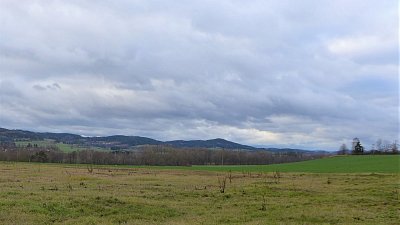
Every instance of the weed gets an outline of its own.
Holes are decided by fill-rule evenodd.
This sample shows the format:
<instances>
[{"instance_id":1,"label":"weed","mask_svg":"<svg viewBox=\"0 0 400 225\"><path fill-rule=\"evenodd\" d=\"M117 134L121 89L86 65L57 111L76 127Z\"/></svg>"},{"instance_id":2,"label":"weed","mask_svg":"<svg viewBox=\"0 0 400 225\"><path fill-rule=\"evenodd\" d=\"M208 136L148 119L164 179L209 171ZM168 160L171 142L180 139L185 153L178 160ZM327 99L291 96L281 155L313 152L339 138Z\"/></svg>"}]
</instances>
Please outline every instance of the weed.
<instances>
[{"instance_id":1,"label":"weed","mask_svg":"<svg viewBox=\"0 0 400 225\"><path fill-rule=\"evenodd\" d=\"M80 184L79 185L85 188L87 188L87 186L84 182L80 182Z\"/></svg>"},{"instance_id":2,"label":"weed","mask_svg":"<svg viewBox=\"0 0 400 225\"><path fill-rule=\"evenodd\" d=\"M265 211L267 210L267 204L265 194L263 194L262 198L262 202L260 210Z\"/></svg>"},{"instance_id":3,"label":"weed","mask_svg":"<svg viewBox=\"0 0 400 225\"><path fill-rule=\"evenodd\" d=\"M233 171L229 170L229 171L228 177L231 185L232 182L232 172Z\"/></svg>"},{"instance_id":4,"label":"weed","mask_svg":"<svg viewBox=\"0 0 400 225\"><path fill-rule=\"evenodd\" d=\"M53 185L55 186L49 188L48 190L54 191L58 191L58 189L57 185Z\"/></svg>"},{"instance_id":5,"label":"weed","mask_svg":"<svg viewBox=\"0 0 400 225\"><path fill-rule=\"evenodd\" d=\"M91 174L93 173L93 165L92 164L88 164L87 167L88 172Z\"/></svg>"},{"instance_id":6,"label":"weed","mask_svg":"<svg viewBox=\"0 0 400 225\"><path fill-rule=\"evenodd\" d=\"M225 193L226 183L227 177L225 176L221 177L218 177L218 179L219 189L221 193Z\"/></svg>"},{"instance_id":7,"label":"weed","mask_svg":"<svg viewBox=\"0 0 400 225\"><path fill-rule=\"evenodd\" d=\"M280 172L279 171L275 171L274 173L273 171L273 177L276 184L280 184L279 183L281 176Z\"/></svg>"}]
</instances>

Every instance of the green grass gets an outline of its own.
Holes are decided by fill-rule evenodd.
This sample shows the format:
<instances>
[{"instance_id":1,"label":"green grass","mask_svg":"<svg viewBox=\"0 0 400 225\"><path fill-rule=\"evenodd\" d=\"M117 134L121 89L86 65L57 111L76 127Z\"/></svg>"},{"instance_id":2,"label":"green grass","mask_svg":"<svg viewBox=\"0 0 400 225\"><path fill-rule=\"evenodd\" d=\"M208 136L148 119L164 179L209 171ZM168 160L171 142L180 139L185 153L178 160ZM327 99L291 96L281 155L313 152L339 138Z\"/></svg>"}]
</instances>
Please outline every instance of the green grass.
<instances>
[{"instance_id":1,"label":"green grass","mask_svg":"<svg viewBox=\"0 0 400 225\"><path fill-rule=\"evenodd\" d=\"M15 144L19 147L26 147L29 143L33 146L35 144L41 147L43 147L55 145L55 142L52 140L41 140L39 141L16 141Z\"/></svg>"},{"instance_id":2,"label":"green grass","mask_svg":"<svg viewBox=\"0 0 400 225\"><path fill-rule=\"evenodd\" d=\"M58 148L60 150L67 153L75 151L85 150L89 148L87 148L75 145L61 143L55 142L56 141L49 139L45 139L47 140L33 141L19 141L15 142L17 146L24 147L28 145L29 143L33 146L35 144L40 147L45 147L54 146ZM88 149L90 149L98 151L109 151L109 149L102 148L96 147L92 147Z\"/></svg>"},{"instance_id":3,"label":"green grass","mask_svg":"<svg viewBox=\"0 0 400 225\"><path fill-rule=\"evenodd\" d=\"M297 173L281 172L278 178L274 172L253 172L245 173L239 172L176 170L151 168L138 168L123 166L96 166L91 173L84 165L78 165L0 162L0 220L2 225L21 224L171 224L309 224L332 224L393 225L398 224L400 209L399 193L400 193L399 173L316 173ZM225 176L226 180L225 193L221 193L219 183Z\"/></svg>"},{"instance_id":4,"label":"green grass","mask_svg":"<svg viewBox=\"0 0 400 225\"><path fill-rule=\"evenodd\" d=\"M268 165L238 165L213 166L215 165L207 166L175 167L176 166L152 167L159 169L172 169L193 170L214 171L218 171L222 172L225 171L248 172L271 172L275 171L284 172L296 172L319 173L369 173L373 172L380 173L400 173L400 155L353 155L351 156L336 156L320 159L300 162Z\"/></svg>"}]
</instances>

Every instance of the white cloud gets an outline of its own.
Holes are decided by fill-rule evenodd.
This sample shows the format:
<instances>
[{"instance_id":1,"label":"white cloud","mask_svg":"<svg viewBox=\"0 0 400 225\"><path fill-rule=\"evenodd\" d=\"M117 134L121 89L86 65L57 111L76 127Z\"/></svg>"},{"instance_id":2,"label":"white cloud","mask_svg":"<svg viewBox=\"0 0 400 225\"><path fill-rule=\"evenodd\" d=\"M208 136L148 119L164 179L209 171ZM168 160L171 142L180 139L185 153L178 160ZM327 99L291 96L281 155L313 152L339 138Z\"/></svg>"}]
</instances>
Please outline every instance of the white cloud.
<instances>
[{"instance_id":1,"label":"white cloud","mask_svg":"<svg viewBox=\"0 0 400 225\"><path fill-rule=\"evenodd\" d=\"M393 37L366 36L362 35L364 36L352 37L336 38L332 40L328 43L328 47L329 51L340 56L357 57L361 57L367 55L375 55L385 53L389 51L393 51L397 46L397 40Z\"/></svg>"}]
</instances>

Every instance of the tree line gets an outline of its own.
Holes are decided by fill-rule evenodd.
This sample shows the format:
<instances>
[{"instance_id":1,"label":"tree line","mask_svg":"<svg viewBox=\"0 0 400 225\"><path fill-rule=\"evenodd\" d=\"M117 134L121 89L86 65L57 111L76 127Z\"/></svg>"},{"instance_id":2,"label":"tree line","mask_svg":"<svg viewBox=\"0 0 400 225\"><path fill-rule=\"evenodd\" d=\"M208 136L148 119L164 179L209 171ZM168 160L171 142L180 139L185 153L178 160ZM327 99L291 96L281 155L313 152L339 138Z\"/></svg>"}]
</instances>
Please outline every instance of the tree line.
<instances>
[{"instance_id":1,"label":"tree line","mask_svg":"<svg viewBox=\"0 0 400 225\"><path fill-rule=\"evenodd\" d=\"M175 148L167 146L143 146L131 151L104 151L84 150L69 152L63 152L54 146L43 147L39 146L26 146L24 147L12 145L0 145L0 161L40 162L57 163L65 163L74 164L79 163L83 164L126 165L144 165L175 166L206 165L250 165L269 164L293 162L321 158L325 154L303 153L296 152L282 153L273 153L265 151L255 151L237 150L215 149L189 148Z\"/></svg>"},{"instance_id":2,"label":"tree line","mask_svg":"<svg viewBox=\"0 0 400 225\"><path fill-rule=\"evenodd\" d=\"M390 142L386 140L378 139L376 142L371 145L370 149L366 149L362 146L360 142L359 142L355 145L353 144L351 151L344 142L340 147L337 153L340 155L345 155L350 154L357 155L364 154L362 155L381 154L399 154L399 145L396 141Z\"/></svg>"}]
</instances>

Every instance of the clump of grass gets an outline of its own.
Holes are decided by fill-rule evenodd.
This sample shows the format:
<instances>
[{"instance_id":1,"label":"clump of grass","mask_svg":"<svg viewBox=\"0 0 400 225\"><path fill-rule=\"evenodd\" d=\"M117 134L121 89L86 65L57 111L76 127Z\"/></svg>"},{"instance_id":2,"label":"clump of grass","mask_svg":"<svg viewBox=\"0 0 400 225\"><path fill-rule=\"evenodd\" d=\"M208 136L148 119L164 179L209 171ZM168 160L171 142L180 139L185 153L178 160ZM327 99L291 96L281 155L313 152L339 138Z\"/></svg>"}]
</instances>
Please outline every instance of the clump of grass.
<instances>
[{"instance_id":1,"label":"clump of grass","mask_svg":"<svg viewBox=\"0 0 400 225\"><path fill-rule=\"evenodd\" d=\"M260 210L262 211L266 211L267 209L267 204L265 194L263 194L262 197L262 202Z\"/></svg>"},{"instance_id":2,"label":"clump of grass","mask_svg":"<svg viewBox=\"0 0 400 225\"><path fill-rule=\"evenodd\" d=\"M93 165L92 164L88 164L87 167L88 172L91 174L93 173Z\"/></svg>"},{"instance_id":3,"label":"clump of grass","mask_svg":"<svg viewBox=\"0 0 400 225\"><path fill-rule=\"evenodd\" d=\"M329 176L327 179L327 184L331 184L332 183Z\"/></svg>"},{"instance_id":4,"label":"clump of grass","mask_svg":"<svg viewBox=\"0 0 400 225\"><path fill-rule=\"evenodd\" d=\"M275 171L274 173L273 171L273 177L276 184L280 184L279 183L281 177L281 173L279 171Z\"/></svg>"},{"instance_id":5,"label":"clump of grass","mask_svg":"<svg viewBox=\"0 0 400 225\"><path fill-rule=\"evenodd\" d=\"M71 184L67 184L67 188L70 192L73 191L73 188Z\"/></svg>"},{"instance_id":6,"label":"clump of grass","mask_svg":"<svg viewBox=\"0 0 400 225\"><path fill-rule=\"evenodd\" d=\"M58 191L58 189L57 185L55 185L51 187L47 190L55 191Z\"/></svg>"}]
</instances>

